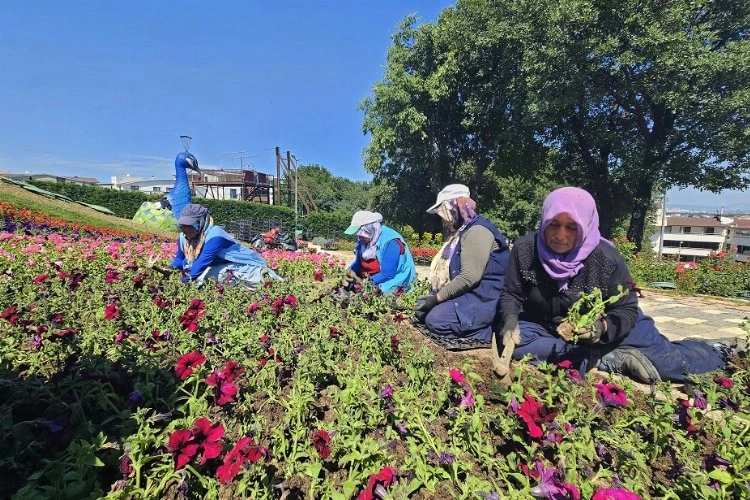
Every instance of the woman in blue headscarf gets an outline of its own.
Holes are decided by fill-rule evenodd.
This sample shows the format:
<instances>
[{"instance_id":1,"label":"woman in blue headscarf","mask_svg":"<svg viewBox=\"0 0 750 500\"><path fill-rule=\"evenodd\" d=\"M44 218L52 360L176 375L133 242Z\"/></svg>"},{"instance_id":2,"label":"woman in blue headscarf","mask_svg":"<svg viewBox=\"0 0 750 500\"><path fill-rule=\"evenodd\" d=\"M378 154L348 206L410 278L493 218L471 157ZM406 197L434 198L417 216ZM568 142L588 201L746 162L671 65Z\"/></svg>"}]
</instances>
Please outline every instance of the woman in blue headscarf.
<instances>
[{"instance_id":1,"label":"woman in blue headscarf","mask_svg":"<svg viewBox=\"0 0 750 500\"><path fill-rule=\"evenodd\" d=\"M265 260L257 253L234 240L224 229L214 224L208 209L200 204L188 204L181 212L177 222L181 232L178 241L177 253L169 268L183 270L182 281L201 284L208 278L212 278L221 283L242 284L252 289L267 278L282 279L269 268Z\"/></svg>"}]
</instances>

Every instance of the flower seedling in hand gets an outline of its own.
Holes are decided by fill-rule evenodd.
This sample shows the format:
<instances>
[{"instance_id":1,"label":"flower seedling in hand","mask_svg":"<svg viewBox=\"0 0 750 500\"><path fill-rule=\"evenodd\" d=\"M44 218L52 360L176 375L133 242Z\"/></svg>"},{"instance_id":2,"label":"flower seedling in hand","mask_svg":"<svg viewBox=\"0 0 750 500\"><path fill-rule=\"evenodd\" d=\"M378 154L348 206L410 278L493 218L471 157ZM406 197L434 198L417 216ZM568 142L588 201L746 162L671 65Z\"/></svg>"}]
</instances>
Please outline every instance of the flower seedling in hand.
<instances>
[{"instance_id":1,"label":"flower seedling in hand","mask_svg":"<svg viewBox=\"0 0 750 500\"><path fill-rule=\"evenodd\" d=\"M605 299L603 298L601 289L596 288L590 293L583 293L577 301L570 307L566 318L557 328L557 333L565 340L569 342L577 342L579 333L585 331L590 331L595 329L595 325L597 321L603 321L606 316L606 309L608 305L616 303L621 299L628 296L632 290L628 287L624 287L618 284L618 293Z\"/></svg>"}]
</instances>

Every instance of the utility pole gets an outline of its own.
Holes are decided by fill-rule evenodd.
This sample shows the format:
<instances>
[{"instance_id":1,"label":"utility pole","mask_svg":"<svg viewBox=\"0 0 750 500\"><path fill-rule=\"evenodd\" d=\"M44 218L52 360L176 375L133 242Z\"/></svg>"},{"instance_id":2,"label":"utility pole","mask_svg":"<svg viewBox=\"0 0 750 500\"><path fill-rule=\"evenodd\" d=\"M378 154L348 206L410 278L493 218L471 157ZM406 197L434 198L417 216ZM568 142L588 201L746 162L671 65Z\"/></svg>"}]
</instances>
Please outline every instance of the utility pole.
<instances>
[{"instance_id":1,"label":"utility pole","mask_svg":"<svg viewBox=\"0 0 750 500\"><path fill-rule=\"evenodd\" d=\"M662 205L662 216L660 234L658 250L658 257L661 261L662 255L664 236L666 217L666 209L667 189L665 188L663 196Z\"/></svg>"},{"instance_id":2,"label":"utility pole","mask_svg":"<svg viewBox=\"0 0 750 500\"><path fill-rule=\"evenodd\" d=\"M298 170L299 166L297 158L292 155L295 161L293 164L294 165L295 181L294 207L295 209L295 238L296 236L296 232L298 228L298 179L299 181L298 174Z\"/></svg>"}]
</instances>

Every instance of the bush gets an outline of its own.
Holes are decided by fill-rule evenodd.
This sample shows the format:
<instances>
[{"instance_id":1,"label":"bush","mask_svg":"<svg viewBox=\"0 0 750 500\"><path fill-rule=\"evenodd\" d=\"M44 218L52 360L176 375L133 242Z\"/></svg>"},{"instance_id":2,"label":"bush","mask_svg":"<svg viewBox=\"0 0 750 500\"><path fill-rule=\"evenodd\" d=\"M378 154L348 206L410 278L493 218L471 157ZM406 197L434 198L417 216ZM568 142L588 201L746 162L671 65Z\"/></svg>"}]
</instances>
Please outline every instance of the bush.
<instances>
[{"instance_id":1,"label":"bush","mask_svg":"<svg viewBox=\"0 0 750 500\"><path fill-rule=\"evenodd\" d=\"M144 201L153 201L161 199L164 194L149 195L148 193L136 191L123 191L100 187L85 186L69 183L62 183L35 181L30 181L29 183L48 191L64 195L74 200L105 207L111 210L116 216L124 218L131 219Z\"/></svg>"}]
</instances>

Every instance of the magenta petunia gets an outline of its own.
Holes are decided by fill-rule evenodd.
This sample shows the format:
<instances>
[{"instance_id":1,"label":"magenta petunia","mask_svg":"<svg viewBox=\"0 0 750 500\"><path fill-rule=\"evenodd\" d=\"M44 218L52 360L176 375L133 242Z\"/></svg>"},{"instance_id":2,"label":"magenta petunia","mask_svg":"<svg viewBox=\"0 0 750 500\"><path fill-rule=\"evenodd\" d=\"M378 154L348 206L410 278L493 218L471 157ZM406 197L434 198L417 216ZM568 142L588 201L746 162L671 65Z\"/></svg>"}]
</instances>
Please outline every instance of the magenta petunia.
<instances>
[{"instance_id":1,"label":"magenta petunia","mask_svg":"<svg viewBox=\"0 0 750 500\"><path fill-rule=\"evenodd\" d=\"M116 301L111 302L105 309L105 313L104 315L105 319L110 320L114 319L120 315L120 310Z\"/></svg>"},{"instance_id":2,"label":"magenta petunia","mask_svg":"<svg viewBox=\"0 0 750 500\"><path fill-rule=\"evenodd\" d=\"M196 352L193 352L182 355L178 360L175 369L176 374L180 380L184 380L193 373L193 369L203 364L207 358L202 353Z\"/></svg>"},{"instance_id":3,"label":"magenta petunia","mask_svg":"<svg viewBox=\"0 0 750 500\"><path fill-rule=\"evenodd\" d=\"M217 458L221 453L223 446L220 440L224 436L225 430L222 424L218 423L213 424L205 417L201 417L195 420L192 430L194 442L200 446L198 450L201 454L201 458L198 464L203 465L209 459Z\"/></svg>"},{"instance_id":4,"label":"magenta petunia","mask_svg":"<svg viewBox=\"0 0 750 500\"><path fill-rule=\"evenodd\" d=\"M462 384L466 382L466 381L465 377L461 371L457 369L453 368L449 369L449 374L453 382L457 383L458 384Z\"/></svg>"},{"instance_id":5,"label":"magenta petunia","mask_svg":"<svg viewBox=\"0 0 750 500\"><path fill-rule=\"evenodd\" d=\"M233 402L238 390L236 385L228 381L223 373L218 371L213 371L205 381L207 385L214 387L214 393L215 403L220 406L228 403Z\"/></svg>"},{"instance_id":6,"label":"magenta petunia","mask_svg":"<svg viewBox=\"0 0 750 500\"><path fill-rule=\"evenodd\" d=\"M246 462L257 462L268 454L266 449L260 446L254 445L252 437L243 437L237 443L223 458L223 464L218 467L216 471L216 475L221 484L226 484L236 477Z\"/></svg>"},{"instance_id":7,"label":"magenta petunia","mask_svg":"<svg viewBox=\"0 0 750 500\"><path fill-rule=\"evenodd\" d=\"M543 435L543 430L541 425L553 421L557 415L557 411L551 411L529 394L524 394L524 402L518 408L516 413L523 421L526 425L528 434L532 439L540 439Z\"/></svg>"},{"instance_id":8,"label":"magenta petunia","mask_svg":"<svg viewBox=\"0 0 750 500\"><path fill-rule=\"evenodd\" d=\"M719 376L715 376L714 379L715 382L723 387L728 389L733 387L734 383L735 382L731 379L726 377Z\"/></svg>"},{"instance_id":9,"label":"magenta petunia","mask_svg":"<svg viewBox=\"0 0 750 500\"><path fill-rule=\"evenodd\" d=\"M174 431L170 436L167 450L174 454L176 469L180 469L190 461L198 452L199 445L193 441L193 432L188 429L182 429Z\"/></svg>"},{"instance_id":10,"label":"magenta petunia","mask_svg":"<svg viewBox=\"0 0 750 500\"><path fill-rule=\"evenodd\" d=\"M612 407L625 407L627 404L627 396L624 390L617 385L605 383L593 384L597 389L597 396L601 404Z\"/></svg>"},{"instance_id":11,"label":"magenta petunia","mask_svg":"<svg viewBox=\"0 0 750 500\"><path fill-rule=\"evenodd\" d=\"M329 433L325 430L321 429L314 432L312 436L312 441L313 445L319 454L323 459L327 458L331 453L330 444L330 438Z\"/></svg>"},{"instance_id":12,"label":"magenta petunia","mask_svg":"<svg viewBox=\"0 0 750 500\"><path fill-rule=\"evenodd\" d=\"M358 496L358 500L375 500L383 497L376 494L376 489L381 488L387 489L387 488L396 481L396 477L395 470L389 466L385 466L377 473L370 476L367 486Z\"/></svg>"},{"instance_id":13,"label":"magenta petunia","mask_svg":"<svg viewBox=\"0 0 750 500\"><path fill-rule=\"evenodd\" d=\"M640 500L641 498L639 495L629 490L622 488L597 488L592 496L592 500Z\"/></svg>"}]
</instances>

